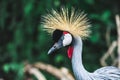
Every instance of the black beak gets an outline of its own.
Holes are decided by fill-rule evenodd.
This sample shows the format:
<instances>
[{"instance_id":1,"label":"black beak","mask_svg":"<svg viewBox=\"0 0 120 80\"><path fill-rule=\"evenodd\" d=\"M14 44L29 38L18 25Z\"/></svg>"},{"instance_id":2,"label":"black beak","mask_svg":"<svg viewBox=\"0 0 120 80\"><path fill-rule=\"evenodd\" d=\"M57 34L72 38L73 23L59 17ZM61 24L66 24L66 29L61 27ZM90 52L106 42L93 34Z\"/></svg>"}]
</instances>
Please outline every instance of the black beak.
<instances>
[{"instance_id":1,"label":"black beak","mask_svg":"<svg viewBox=\"0 0 120 80\"><path fill-rule=\"evenodd\" d=\"M59 49L62 47L63 47L62 41L57 41L59 42L56 42L48 52L48 54L50 54Z\"/></svg>"}]
</instances>

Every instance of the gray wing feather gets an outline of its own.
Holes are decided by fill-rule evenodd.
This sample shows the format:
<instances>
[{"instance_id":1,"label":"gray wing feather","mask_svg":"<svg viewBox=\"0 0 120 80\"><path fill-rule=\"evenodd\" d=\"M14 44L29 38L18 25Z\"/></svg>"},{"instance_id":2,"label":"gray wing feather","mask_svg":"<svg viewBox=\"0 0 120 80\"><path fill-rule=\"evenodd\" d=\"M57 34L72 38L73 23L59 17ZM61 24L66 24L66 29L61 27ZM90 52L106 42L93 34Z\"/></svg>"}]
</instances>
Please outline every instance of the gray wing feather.
<instances>
[{"instance_id":1,"label":"gray wing feather","mask_svg":"<svg viewBox=\"0 0 120 80\"><path fill-rule=\"evenodd\" d=\"M117 68L112 66L106 66L108 67L103 67L99 69L96 70L96 72L95 70L93 74L96 75L93 77L97 79L95 80L120 80L120 69Z\"/></svg>"}]
</instances>

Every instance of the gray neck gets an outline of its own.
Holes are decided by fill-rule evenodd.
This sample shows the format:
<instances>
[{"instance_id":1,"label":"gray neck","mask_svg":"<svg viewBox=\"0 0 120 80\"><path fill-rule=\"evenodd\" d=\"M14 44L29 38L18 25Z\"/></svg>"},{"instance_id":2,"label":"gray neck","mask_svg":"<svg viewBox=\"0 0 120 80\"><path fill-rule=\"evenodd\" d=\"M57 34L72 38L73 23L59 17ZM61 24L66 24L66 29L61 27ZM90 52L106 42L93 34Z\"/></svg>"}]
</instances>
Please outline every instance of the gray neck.
<instances>
[{"instance_id":1,"label":"gray neck","mask_svg":"<svg viewBox=\"0 0 120 80\"><path fill-rule=\"evenodd\" d=\"M91 80L89 73L90 75L90 73L86 71L82 63L82 41L80 37L78 36L79 37L74 37L73 46L74 48L72 58L72 66L74 74L76 78L76 80Z\"/></svg>"}]
</instances>

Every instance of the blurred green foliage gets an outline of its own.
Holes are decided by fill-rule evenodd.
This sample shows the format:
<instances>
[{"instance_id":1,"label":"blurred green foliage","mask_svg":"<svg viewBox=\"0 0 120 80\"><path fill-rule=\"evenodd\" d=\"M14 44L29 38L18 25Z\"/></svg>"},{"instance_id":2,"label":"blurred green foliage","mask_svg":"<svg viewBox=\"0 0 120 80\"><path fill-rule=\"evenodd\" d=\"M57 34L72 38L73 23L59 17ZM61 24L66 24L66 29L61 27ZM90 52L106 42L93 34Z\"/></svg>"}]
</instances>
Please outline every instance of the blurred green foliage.
<instances>
[{"instance_id":1,"label":"blurred green foliage","mask_svg":"<svg viewBox=\"0 0 120 80\"><path fill-rule=\"evenodd\" d=\"M45 32L42 29L42 25L40 25L41 19L41 15L44 15L48 12L46 11L52 8L58 9L62 6L72 7L79 8L83 10L87 13L89 18L92 25L91 29L92 31L91 37L88 40L84 41L83 58L83 62L85 66L88 71L92 71L100 67L100 63L99 60L100 58L104 53L107 49L107 46L105 36L106 29L109 27L112 29L112 33L111 40L113 40L117 38L117 34L116 29L115 20L114 18L115 14L119 14L120 9L118 0L111 1L109 0L1 0L0 3L0 78L4 78L6 80L23 80L23 71L24 63L27 61L31 63L34 63L40 61L51 64L57 67L61 67L64 66L68 68L72 71L71 68L71 63L69 59L67 58L66 49L62 49L56 53L61 53L59 54L55 54L48 56L47 53L50 47L53 43L50 35L49 35ZM50 80L56 80L56 79L47 73L44 73L46 77Z\"/></svg>"}]
</instances>

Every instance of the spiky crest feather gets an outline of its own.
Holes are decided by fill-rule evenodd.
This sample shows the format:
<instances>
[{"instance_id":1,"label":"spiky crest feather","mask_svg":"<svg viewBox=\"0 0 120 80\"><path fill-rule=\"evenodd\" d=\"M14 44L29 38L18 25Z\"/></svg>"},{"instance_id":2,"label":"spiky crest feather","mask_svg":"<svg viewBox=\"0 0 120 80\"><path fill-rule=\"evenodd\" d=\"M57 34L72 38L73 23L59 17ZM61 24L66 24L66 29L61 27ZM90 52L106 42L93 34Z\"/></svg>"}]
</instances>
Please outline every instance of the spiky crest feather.
<instances>
[{"instance_id":1,"label":"spiky crest feather","mask_svg":"<svg viewBox=\"0 0 120 80\"><path fill-rule=\"evenodd\" d=\"M61 8L60 12L57 11L53 9L52 8L51 13L49 13L44 16L43 15L43 19L42 24L44 25L44 29L49 33L52 33L54 30L59 29L57 30L67 31L73 35L74 36L79 36L83 39L87 37L89 37L90 31L89 29L90 25L86 16L87 15L83 13L85 12L77 11L73 8L69 11L68 8Z\"/></svg>"}]
</instances>

